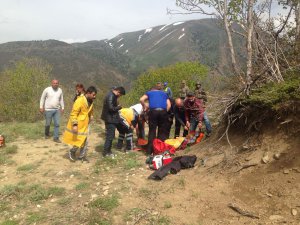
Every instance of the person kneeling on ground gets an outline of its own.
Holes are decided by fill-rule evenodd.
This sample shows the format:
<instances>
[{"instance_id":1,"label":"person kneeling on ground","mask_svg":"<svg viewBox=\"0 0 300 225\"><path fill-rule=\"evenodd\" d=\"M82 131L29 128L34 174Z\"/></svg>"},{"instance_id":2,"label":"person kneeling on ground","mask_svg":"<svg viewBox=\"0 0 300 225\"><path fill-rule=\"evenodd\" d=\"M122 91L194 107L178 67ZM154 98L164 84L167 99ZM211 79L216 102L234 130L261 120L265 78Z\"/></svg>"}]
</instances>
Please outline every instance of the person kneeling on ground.
<instances>
[{"instance_id":1,"label":"person kneeling on ground","mask_svg":"<svg viewBox=\"0 0 300 225\"><path fill-rule=\"evenodd\" d=\"M189 92L187 95L187 97L184 102L185 113L186 127L188 127L190 132L195 132L197 125L200 131L202 127L202 123L204 115L203 101L199 99L196 98L193 92Z\"/></svg>"},{"instance_id":2,"label":"person kneeling on ground","mask_svg":"<svg viewBox=\"0 0 300 225\"><path fill-rule=\"evenodd\" d=\"M93 116L93 102L96 97L97 92L96 87L92 86L87 89L86 94L77 98L73 106L67 126L63 136L63 141L67 144L73 145L73 148L69 150L69 157L71 161L76 161L76 151L80 149L80 154L78 159L88 161L86 157L88 140L87 142L89 131L89 124Z\"/></svg>"},{"instance_id":3,"label":"person kneeling on ground","mask_svg":"<svg viewBox=\"0 0 300 225\"><path fill-rule=\"evenodd\" d=\"M118 149L122 149L125 136L126 136L126 152L128 152L134 149L133 138L133 130L136 126L138 122L139 116L143 112L143 108L141 104L137 104L128 108L124 108L119 111L120 119L121 117L121 122L117 125L117 129L119 132L119 134L117 146Z\"/></svg>"}]
</instances>

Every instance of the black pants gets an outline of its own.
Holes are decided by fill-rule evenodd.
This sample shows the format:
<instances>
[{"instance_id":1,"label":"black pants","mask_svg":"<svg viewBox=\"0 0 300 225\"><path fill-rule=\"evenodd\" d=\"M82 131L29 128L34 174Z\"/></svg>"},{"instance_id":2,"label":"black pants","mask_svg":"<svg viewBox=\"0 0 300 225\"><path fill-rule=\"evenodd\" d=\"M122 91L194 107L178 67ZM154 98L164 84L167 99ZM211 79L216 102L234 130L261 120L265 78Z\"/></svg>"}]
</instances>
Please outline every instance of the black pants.
<instances>
[{"instance_id":1,"label":"black pants","mask_svg":"<svg viewBox=\"0 0 300 225\"><path fill-rule=\"evenodd\" d=\"M168 114L166 110L150 110L149 113L149 128L148 139L147 154L152 154L153 150L153 141L156 137L157 138L163 141L167 139L168 137L168 126L169 128ZM158 127L158 132L157 130Z\"/></svg>"},{"instance_id":2,"label":"black pants","mask_svg":"<svg viewBox=\"0 0 300 225\"><path fill-rule=\"evenodd\" d=\"M175 118L175 133L174 138L175 138L180 136L181 125L182 126L180 122L178 122L180 121L176 119L176 116ZM185 130L184 128L183 133L183 137L186 137L188 133L188 130ZM184 116L180 119L185 123L185 120Z\"/></svg>"},{"instance_id":3,"label":"black pants","mask_svg":"<svg viewBox=\"0 0 300 225\"><path fill-rule=\"evenodd\" d=\"M115 132L117 125L118 124L110 123L105 123L106 134L106 138L105 140L103 154L104 156L108 154L109 154L113 153L111 152L112 142L115 136Z\"/></svg>"}]
</instances>

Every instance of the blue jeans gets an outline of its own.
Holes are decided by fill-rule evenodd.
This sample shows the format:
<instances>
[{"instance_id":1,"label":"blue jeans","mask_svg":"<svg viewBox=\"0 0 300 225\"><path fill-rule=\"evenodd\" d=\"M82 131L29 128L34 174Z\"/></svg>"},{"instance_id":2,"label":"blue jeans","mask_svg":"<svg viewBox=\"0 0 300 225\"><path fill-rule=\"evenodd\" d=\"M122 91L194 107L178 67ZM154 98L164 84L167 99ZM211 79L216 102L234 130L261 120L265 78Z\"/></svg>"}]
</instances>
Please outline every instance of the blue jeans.
<instances>
[{"instance_id":1,"label":"blue jeans","mask_svg":"<svg viewBox=\"0 0 300 225\"><path fill-rule=\"evenodd\" d=\"M204 112L203 122L204 122L206 129L206 131L208 134L212 132L212 128L206 112ZM198 122L195 118L191 118L190 121L190 131L195 131L199 122L199 120Z\"/></svg>"},{"instance_id":2,"label":"blue jeans","mask_svg":"<svg viewBox=\"0 0 300 225\"><path fill-rule=\"evenodd\" d=\"M58 110L48 110L50 111L45 111L45 117L46 121L45 126L45 135L48 136L49 136L51 122L53 117L54 125L54 136L53 134L54 139L58 139L59 137L59 133L60 115L60 111Z\"/></svg>"}]
</instances>

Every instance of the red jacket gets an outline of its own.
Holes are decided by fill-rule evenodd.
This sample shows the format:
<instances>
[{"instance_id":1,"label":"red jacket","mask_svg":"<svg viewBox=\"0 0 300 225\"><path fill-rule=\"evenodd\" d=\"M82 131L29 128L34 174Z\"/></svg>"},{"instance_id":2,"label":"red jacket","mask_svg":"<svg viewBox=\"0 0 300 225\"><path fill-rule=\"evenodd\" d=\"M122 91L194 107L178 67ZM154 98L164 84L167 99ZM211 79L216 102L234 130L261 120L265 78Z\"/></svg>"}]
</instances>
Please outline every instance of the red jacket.
<instances>
[{"instance_id":1,"label":"red jacket","mask_svg":"<svg viewBox=\"0 0 300 225\"><path fill-rule=\"evenodd\" d=\"M186 121L190 121L191 118L195 118L197 121L201 121L203 120L203 116L205 109L204 111L203 105L203 101L204 100L195 98L196 99L192 102L191 102L187 99L185 99L184 103L185 111L185 115Z\"/></svg>"}]
</instances>

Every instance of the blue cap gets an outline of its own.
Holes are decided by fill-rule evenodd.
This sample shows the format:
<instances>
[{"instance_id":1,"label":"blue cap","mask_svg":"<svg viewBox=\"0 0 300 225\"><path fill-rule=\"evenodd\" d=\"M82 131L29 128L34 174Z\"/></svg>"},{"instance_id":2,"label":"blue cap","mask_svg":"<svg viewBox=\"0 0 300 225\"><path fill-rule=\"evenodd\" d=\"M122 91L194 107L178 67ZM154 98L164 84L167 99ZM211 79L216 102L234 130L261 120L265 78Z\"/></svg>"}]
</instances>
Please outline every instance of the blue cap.
<instances>
[{"instance_id":1,"label":"blue cap","mask_svg":"<svg viewBox=\"0 0 300 225\"><path fill-rule=\"evenodd\" d=\"M167 84L168 86L168 82L164 82L165 87Z\"/></svg>"}]
</instances>

